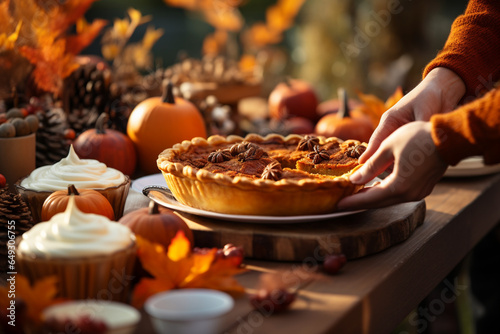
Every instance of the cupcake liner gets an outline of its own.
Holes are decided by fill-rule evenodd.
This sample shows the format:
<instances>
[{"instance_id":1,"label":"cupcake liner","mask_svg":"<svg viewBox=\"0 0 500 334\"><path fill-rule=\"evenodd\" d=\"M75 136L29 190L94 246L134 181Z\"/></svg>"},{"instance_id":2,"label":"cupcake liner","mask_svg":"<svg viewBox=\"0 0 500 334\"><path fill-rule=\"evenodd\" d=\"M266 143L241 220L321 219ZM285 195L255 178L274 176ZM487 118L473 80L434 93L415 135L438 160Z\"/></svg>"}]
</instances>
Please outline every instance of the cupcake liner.
<instances>
[{"instance_id":1,"label":"cupcake liner","mask_svg":"<svg viewBox=\"0 0 500 334\"><path fill-rule=\"evenodd\" d=\"M130 289L132 285L133 271L136 255L136 244L134 240L130 246L125 249L106 255L70 258L52 258L40 256L32 256L18 252L16 262L18 273L27 277L31 283L48 276L54 276L58 278L59 297L71 299L87 299L110 300L128 303Z\"/></svg>"},{"instance_id":2,"label":"cupcake liner","mask_svg":"<svg viewBox=\"0 0 500 334\"><path fill-rule=\"evenodd\" d=\"M124 182L118 186L105 188L106 189L93 189L99 192L107 198L113 208L115 216L115 221L122 217L131 182L130 177L125 175L126 178ZM21 186L22 178L15 183L18 194L19 193L30 209L35 224L41 222L41 212L44 201L48 197L54 192L52 191L35 191Z\"/></svg>"},{"instance_id":3,"label":"cupcake liner","mask_svg":"<svg viewBox=\"0 0 500 334\"><path fill-rule=\"evenodd\" d=\"M107 198L113 208L115 216L115 220L117 220L123 216L126 199L127 198L131 183L130 177L125 174L125 181L120 185L116 187L111 187L103 189L95 189Z\"/></svg>"}]
</instances>

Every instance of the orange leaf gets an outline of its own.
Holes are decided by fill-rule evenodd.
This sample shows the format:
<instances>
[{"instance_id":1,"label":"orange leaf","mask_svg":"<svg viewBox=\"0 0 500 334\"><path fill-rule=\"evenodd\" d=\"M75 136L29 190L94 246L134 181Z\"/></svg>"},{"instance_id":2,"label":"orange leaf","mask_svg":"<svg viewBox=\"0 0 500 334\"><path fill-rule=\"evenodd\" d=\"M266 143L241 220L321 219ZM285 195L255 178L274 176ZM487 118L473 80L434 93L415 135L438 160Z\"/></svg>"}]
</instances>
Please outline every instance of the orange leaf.
<instances>
[{"instance_id":1,"label":"orange leaf","mask_svg":"<svg viewBox=\"0 0 500 334\"><path fill-rule=\"evenodd\" d=\"M223 8L215 10L204 11L204 15L207 22L217 29L232 31L239 31L243 24L243 19L240 12L238 10L230 8Z\"/></svg>"},{"instance_id":2,"label":"orange leaf","mask_svg":"<svg viewBox=\"0 0 500 334\"><path fill-rule=\"evenodd\" d=\"M207 36L206 36L203 42L202 51L203 49L203 54L207 55L214 54L218 54L221 50L219 43L217 41L213 35L209 35Z\"/></svg>"},{"instance_id":3,"label":"orange leaf","mask_svg":"<svg viewBox=\"0 0 500 334\"><path fill-rule=\"evenodd\" d=\"M160 277L168 284L169 288L175 287L174 280L172 276L176 273L171 273L169 269L172 267L171 261L168 257L165 251L164 247L158 244L152 243L141 237L137 236L138 256L144 269L149 272L152 276L156 277Z\"/></svg>"},{"instance_id":4,"label":"orange leaf","mask_svg":"<svg viewBox=\"0 0 500 334\"><path fill-rule=\"evenodd\" d=\"M184 8L190 10L194 10L199 9L199 5L197 0L164 0L164 2L168 5L175 7L179 7Z\"/></svg>"},{"instance_id":5,"label":"orange leaf","mask_svg":"<svg viewBox=\"0 0 500 334\"><path fill-rule=\"evenodd\" d=\"M156 42L163 34L163 29L157 29L155 30L152 26L148 26L148 27L143 37L142 42L142 47L148 50L150 50L152 47Z\"/></svg>"},{"instance_id":6,"label":"orange leaf","mask_svg":"<svg viewBox=\"0 0 500 334\"><path fill-rule=\"evenodd\" d=\"M231 260L219 259L212 264L208 270L196 276L183 287L188 288L206 288L224 291L233 295L239 295L243 293L244 289L233 276L241 273L245 270L243 268L233 266Z\"/></svg>"},{"instance_id":7,"label":"orange leaf","mask_svg":"<svg viewBox=\"0 0 500 334\"><path fill-rule=\"evenodd\" d=\"M175 288L171 286L164 280L145 278L143 278L139 283L135 285L132 297L131 304L135 307L140 308L145 302L149 297L160 292L170 290Z\"/></svg>"},{"instance_id":8,"label":"orange leaf","mask_svg":"<svg viewBox=\"0 0 500 334\"><path fill-rule=\"evenodd\" d=\"M220 260L214 261L218 249L214 248L204 253L192 253L189 241L181 231L171 241L167 252L162 245L155 244L137 236L138 255L144 269L151 274L154 278L144 278L134 287L132 302L134 306L141 307L145 300L155 293L177 288L191 288L195 287L215 289L230 292L235 294L240 293L244 290L238 283L233 276L245 270L235 266L232 261Z\"/></svg>"},{"instance_id":9,"label":"orange leaf","mask_svg":"<svg viewBox=\"0 0 500 334\"><path fill-rule=\"evenodd\" d=\"M91 44L93 40L97 37L103 27L107 24L106 20L97 19L92 22L92 24L86 26L84 30L76 35L68 36L66 39L66 52L76 55L80 53L84 48Z\"/></svg>"},{"instance_id":10,"label":"orange leaf","mask_svg":"<svg viewBox=\"0 0 500 334\"><path fill-rule=\"evenodd\" d=\"M251 27L249 32L250 36L251 43L257 46L257 47L261 47L270 44L274 44L280 42L282 37L281 34L273 30L270 30L268 26L262 23L256 23Z\"/></svg>"},{"instance_id":11,"label":"orange leaf","mask_svg":"<svg viewBox=\"0 0 500 334\"><path fill-rule=\"evenodd\" d=\"M239 66L240 70L244 73L248 73L253 71L255 69L257 62L255 56L247 54L244 55L243 54L239 61Z\"/></svg>"},{"instance_id":12,"label":"orange leaf","mask_svg":"<svg viewBox=\"0 0 500 334\"><path fill-rule=\"evenodd\" d=\"M398 87L394 93L389 97L385 103L385 107L387 111L389 109L393 106L403 97L403 92L401 87Z\"/></svg>"},{"instance_id":13,"label":"orange leaf","mask_svg":"<svg viewBox=\"0 0 500 334\"><path fill-rule=\"evenodd\" d=\"M178 261L187 257L190 253L190 243L188 239L184 235L183 231L178 231L176 235L172 240L167 253L168 257L173 261Z\"/></svg>"},{"instance_id":14,"label":"orange leaf","mask_svg":"<svg viewBox=\"0 0 500 334\"><path fill-rule=\"evenodd\" d=\"M74 56L69 54L65 54L65 44L64 40L58 40L51 45L45 43L41 49L36 49L26 46L22 46L19 52L35 66L32 74L38 87L44 90L58 94L62 87L62 80L74 71L79 66L74 60Z\"/></svg>"},{"instance_id":15,"label":"orange leaf","mask_svg":"<svg viewBox=\"0 0 500 334\"><path fill-rule=\"evenodd\" d=\"M305 0L279 0L277 4L281 9L285 15L291 18L295 17L298 13Z\"/></svg>"},{"instance_id":16,"label":"orange leaf","mask_svg":"<svg viewBox=\"0 0 500 334\"><path fill-rule=\"evenodd\" d=\"M79 66L73 57L92 42L104 25L104 21L98 20L84 29L78 31L76 36L69 36L68 29L80 19L80 23L84 22L81 18L95 0L71 0L51 2L35 0L10 0L1 2L0 9L0 18L4 16L7 3L10 17L8 25L17 24L23 22L14 35L9 35L9 46L13 46L15 53L20 55L34 65L32 76L35 83L40 89L57 94L62 90L62 81ZM85 24L77 24L77 28L81 29ZM4 29L6 23L1 23L0 28Z\"/></svg>"},{"instance_id":17,"label":"orange leaf","mask_svg":"<svg viewBox=\"0 0 500 334\"><path fill-rule=\"evenodd\" d=\"M357 92L359 97L363 103L363 105L359 107L359 110L364 113L370 117L375 126L377 126L383 113L399 101L403 97L403 93L401 87L398 87L394 93L389 97L385 103L380 99L374 95L370 94L362 94L361 92Z\"/></svg>"},{"instance_id":18,"label":"orange leaf","mask_svg":"<svg viewBox=\"0 0 500 334\"><path fill-rule=\"evenodd\" d=\"M23 300L27 306L27 314L30 320L36 323L40 323L42 311L47 307L56 303L64 301L60 298L56 298L57 292L57 278L53 276L46 277L37 281L31 286L27 278L19 274L14 277L15 287L15 296L16 300ZM9 292L9 285L7 286L0 286L0 304L3 310L10 303Z\"/></svg>"},{"instance_id":19,"label":"orange leaf","mask_svg":"<svg viewBox=\"0 0 500 334\"><path fill-rule=\"evenodd\" d=\"M286 15L281 8L277 6L274 6L267 9L266 12L267 25L271 28L270 29L281 31L287 30L291 26L293 22L293 18Z\"/></svg>"},{"instance_id":20,"label":"orange leaf","mask_svg":"<svg viewBox=\"0 0 500 334\"><path fill-rule=\"evenodd\" d=\"M52 31L59 31L60 33L64 32L81 17L82 17L92 4L94 2L98 0L66 0L60 5L52 7L48 14L50 18L50 27Z\"/></svg>"},{"instance_id":21,"label":"orange leaf","mask_svg":"<svg viewBox=\"0 0 500 334\"><path fill-rule=\"evenodd\" d=\"M217 54L221 52L227 42L228 36L227 31L222 30L218 29L212 34L207 35L204 40L203 43L203 53L206 54Z\"/></svg>"}]
</instances>

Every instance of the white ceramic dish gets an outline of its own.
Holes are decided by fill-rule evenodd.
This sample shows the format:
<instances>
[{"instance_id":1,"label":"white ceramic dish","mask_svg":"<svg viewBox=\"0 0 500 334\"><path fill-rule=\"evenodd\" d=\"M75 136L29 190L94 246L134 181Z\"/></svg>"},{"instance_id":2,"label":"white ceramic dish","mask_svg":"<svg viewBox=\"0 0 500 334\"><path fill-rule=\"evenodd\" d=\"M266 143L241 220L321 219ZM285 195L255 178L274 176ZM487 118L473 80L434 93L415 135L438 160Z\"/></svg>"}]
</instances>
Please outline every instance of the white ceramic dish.
<instances>
[{"instance_id":1,"label":"white ceramic dish","mask_svg":"<svg viewBox=\"0 0 500 334\"><path fill-rule=\"evenodd\" d=\"M55 318L60 320L69 319L73 319L84 316L104 322L108 328L107 334L128 334L133 333L141 317L140 312L134 308L126 304L122 303L108 301L94 300L79 300L61 303L47 308L43 313L43 319Z\"/></svg>"},{"instance_id":2,"label":"white ceramic dish","mask_svg":"<svg viewBox=\"0 0 500 334\"><path fill-rule=\"evenodd\" d=\"M170 333L181 334L190 334L197 333L212 334L219 333L223 328L223 316L231 310L234 305L234 301L232 297L226 293L214 290L206 289L181 289L163 292L152 296L145 302L144 309L151 319L153 326L157 333L162 334Z\"/></svg>"},{"instance_id":3,"label":"white ceramic dish","mask_svg":"<svg viewBox=\"0 0 500 334\"><path fill-rule=\"evenodd\" d=\"M290 216L268 216L246 215L225 214L208 211L190 207L178 202L168 189L164 176L160 173L143 177L135 180L132 184L132 188L138 192L142 192L157 203L170 209L205 217L236 222L253 223L298 223L318 221L340 217L357 213L366 210L336 212L325 214L312 215ZM369 186L382 180L379 178L376 178L367 185Z\"/></svg>"},{"instance_id":4,"label":"white ceramic dish","mask_svg":"<svg viewBox=\"0 0 500 334\"><path fill-rule=\"evenodd\" d=\"M225 214L203 210L184 205L176 200L167 187L157 186L148 186L143 189L146 195L157 203L170 209L205 217L236 222L251 223L297 223L317 221L339 217L353 214L365 210L353 211L337 212L325 214L292 216L269 216L247 215Z\"/></svg>"},{"instance_id":5,"label":"white ceramic dish","mask_svg":"<svg viewBox=\"0 0 500 334\"><path fill-rule=\"evenodd\" d=\"M485 175L496 173L500 172L500 164L490 165L485 165L482 157L471 157L461 161L455 166L450 166L447 170L444 175L446 177L465 177Z\"/></svg>"},{"instance_id":6,"label":"white ceramic dish","mask_svg":"<svg viewBox=\"0 0 500 334\"><path fill-rule=\"evenodd\" d=\"M142 192L143 188L147 187L148 186L162 186L166 187L167 185L162 173L157 173L159 174L154 174L142 177L137 179L132 182L131 187L134 190L140 193Z\"/></svg>"}]
</instances>

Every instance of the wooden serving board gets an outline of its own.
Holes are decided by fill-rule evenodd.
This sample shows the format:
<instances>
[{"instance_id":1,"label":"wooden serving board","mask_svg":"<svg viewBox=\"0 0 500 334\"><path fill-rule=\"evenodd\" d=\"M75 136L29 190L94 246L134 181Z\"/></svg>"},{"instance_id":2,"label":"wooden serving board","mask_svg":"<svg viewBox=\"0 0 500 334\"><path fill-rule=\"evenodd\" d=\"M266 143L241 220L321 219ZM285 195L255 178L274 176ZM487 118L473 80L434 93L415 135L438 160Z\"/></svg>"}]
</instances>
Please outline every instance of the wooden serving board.
<instances>
[{"instance_id":1,"label":"wooden serving board","mask_svg":"<svg viewBox=\"0 0 500 334\"><path fill-rule=\"evenodd\" d=\"M264 223L247 223L216 220L179 212L192 230L196 247L223 247L227 242L243 247L246 257L264 260L295 261L321 260L325 254L336 253L344 253L349 260L378 252L407 239L417 227L423 223L426 209L424 200L416 202L405 203L385 208L372 210L326 220L312 222L280 224Z\"/></svg>"}]
</instances>

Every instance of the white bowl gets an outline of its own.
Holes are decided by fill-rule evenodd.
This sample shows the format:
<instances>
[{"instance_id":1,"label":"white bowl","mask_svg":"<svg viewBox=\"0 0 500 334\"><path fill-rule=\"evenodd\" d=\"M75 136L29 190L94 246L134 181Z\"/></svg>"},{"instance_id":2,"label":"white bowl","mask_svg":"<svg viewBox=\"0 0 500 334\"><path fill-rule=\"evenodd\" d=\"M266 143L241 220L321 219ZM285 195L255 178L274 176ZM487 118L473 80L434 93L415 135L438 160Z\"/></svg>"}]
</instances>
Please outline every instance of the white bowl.
<instances>
[{"instance_id":1,"label":"white bowl","mask_svg":"<svg viewBox=\"0 0 500 334\"><path fill-rule=\"evenodd\" d=\"M222 329L222 316L231 310L234 305L234 301L231 296L226 293L215 290L205 289L182 289L159 293L149 298L145 303L144 307L151 319L153 326L157 333L166 334L166 333L185 334L201 333L208 334L219 333Z\"/></svg>"},{"instance_id":2,"label":"white bowl","mask_svg":"<svg viewBox=\"0 0 500 334\"><path fill-rule=\"evenodd\" d=\"M135 328L139 322L141 317L140 312L131 306L122 303L116 302L97 300L77 300L54 305L44 310L43 315L44 319L54 318L63 320L66 319L74 319L83 316L87 316L93 319L99 320L105 323L108 329L107 334L129 334L134 332Z\"/></svg>"}]
</instances>

